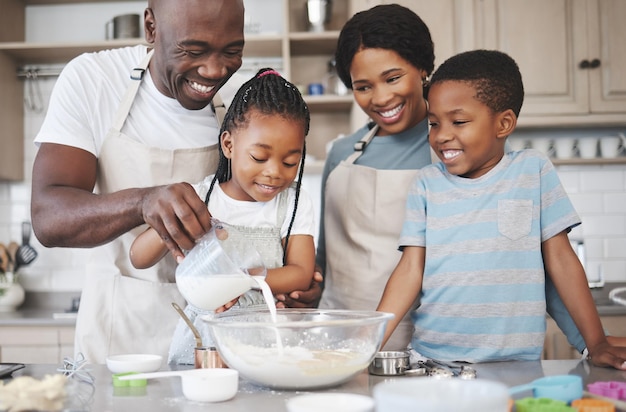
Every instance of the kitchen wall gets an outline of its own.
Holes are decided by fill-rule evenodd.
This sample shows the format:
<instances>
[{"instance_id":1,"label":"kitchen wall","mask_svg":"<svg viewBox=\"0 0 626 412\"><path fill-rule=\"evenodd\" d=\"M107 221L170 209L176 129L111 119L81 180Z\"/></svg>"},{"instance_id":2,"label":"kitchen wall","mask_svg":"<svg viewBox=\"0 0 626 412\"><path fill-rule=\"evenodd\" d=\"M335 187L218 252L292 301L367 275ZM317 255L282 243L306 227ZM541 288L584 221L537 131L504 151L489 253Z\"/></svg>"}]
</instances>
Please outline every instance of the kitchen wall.
<instances>
[{"instance_id":1,"label":"kitchen wall","mask_svg":"<svg viewBox=\"0 0 626 412\"><path fill-rule=\"evenodd\" d=\"M572 232L570 237L584 240L587 258L588 276L594 279L601 270L606 281L626 282L626 165L557 166L558 171L563 183L584 223ZM36 89L25 88L25 95L33 97L35 102L39 102L34 109L28 107L25 112L25 181L21 183L0 182L0 242L7 243L11 240L21 241L21 221L29 219L31 167L37 149L32 142L42 122L50 93L55 82L55 78L40 78ZM77 15L66 14L66 10L60 6L36 6L43 8L35 10L32 6L27 9L27 40L38 41L43 37L48 41L65 41L75 39L74 29L79 26L81 39L104 39L104 23L114 15L133 12L142 13L145 2L115 3L115 12L111 12L106 4L88 5L89 9L79 9ZM49 249L42 247L34 236L31 242L39 253L38 258L30 265L22 269L20 275L21 282L28 291L79 291L86 280L83 270L89 251L80 249ZM531 139L546 135L560 138L567 136L600 136L616 133L625 129L578 128L574 129L548 129L516 132L516 136ZM307 175L304 183L306 191L313 196L319 211L319 175ZM50 13L57 13L71 19L72 25L62 24L58 27L45 24Z\"/></svg>"}]
</instances>

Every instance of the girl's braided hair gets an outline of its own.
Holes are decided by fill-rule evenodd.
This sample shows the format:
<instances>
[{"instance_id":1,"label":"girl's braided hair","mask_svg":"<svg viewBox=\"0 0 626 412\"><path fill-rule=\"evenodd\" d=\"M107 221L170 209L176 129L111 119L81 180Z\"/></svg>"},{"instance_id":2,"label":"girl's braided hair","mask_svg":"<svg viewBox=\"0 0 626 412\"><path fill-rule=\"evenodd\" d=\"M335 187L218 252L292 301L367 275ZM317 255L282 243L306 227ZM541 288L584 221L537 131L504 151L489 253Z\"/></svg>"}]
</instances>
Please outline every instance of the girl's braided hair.
<instances>
[{"instance_id":1,"label":"girl's braided hair","mask_svg":"<svg viewBox=\"0 0 626 412\"><path fill-rule=\"evenodd\" d=\"M270 68L263 68L251 79L242 85L235 95L232 102L227 111L220 129L220 138L224 131L233 131L248 125L250 120L249 114L252 109L264 115L279 115L286 119L297 122L301 122L304 128L305 136L308 135L310 124L310 115L309 110L299 90L291 83L285 79L277 72ZM222 183L231 179L230 163L223 153L222 146L218 143L219 153L219 160L217 170L205 198L205 203L208 207L209 198L216 182ZM284 251L286 252L290 235L294 221L298 204L306 154L306 142L303 149L296 185L295 204L285 240ZM283 264L286 264L286 253L283 254Z\"/></svg>"}]
</instances>

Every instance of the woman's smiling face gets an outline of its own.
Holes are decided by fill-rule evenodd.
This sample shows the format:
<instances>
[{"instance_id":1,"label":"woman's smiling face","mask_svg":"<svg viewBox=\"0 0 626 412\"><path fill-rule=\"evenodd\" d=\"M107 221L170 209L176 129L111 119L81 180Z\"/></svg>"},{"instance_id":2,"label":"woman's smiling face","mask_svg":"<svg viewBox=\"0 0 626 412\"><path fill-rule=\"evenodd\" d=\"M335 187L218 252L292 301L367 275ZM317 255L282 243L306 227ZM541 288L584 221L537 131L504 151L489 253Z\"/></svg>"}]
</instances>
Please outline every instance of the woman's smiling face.
<instances>
[{"instance_id":1,"label":"woman's smiling face","mask_svg":"<svg viewBox=\"0 0 626 412\"><path fill-rule=\"evenodd\" d=\"M425 71L418 69L392 50L375 48L365 48L356 53L350 66L350 72L354 96L357 103L361 108L379 127L379 135L397 134L413 127L426 117L426 105L423 95L423 83L422 79L426 77Z\"/></svg>"}]
</instances>

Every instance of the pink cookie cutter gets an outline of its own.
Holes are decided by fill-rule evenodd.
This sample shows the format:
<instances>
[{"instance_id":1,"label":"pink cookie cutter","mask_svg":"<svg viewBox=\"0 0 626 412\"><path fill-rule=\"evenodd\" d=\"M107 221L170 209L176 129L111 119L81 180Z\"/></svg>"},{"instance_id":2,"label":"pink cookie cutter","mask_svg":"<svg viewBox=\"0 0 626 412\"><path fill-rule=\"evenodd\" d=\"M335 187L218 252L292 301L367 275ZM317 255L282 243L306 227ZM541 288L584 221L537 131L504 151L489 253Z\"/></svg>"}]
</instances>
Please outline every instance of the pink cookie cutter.
<instances>
[{"instance_id":1,"label":"pink cookie cutter","mask_svg":"<svg viewBox=\"0 0 626 412\"><path fill-rule=\"evenodd\" d=\"M618 400L626 400L626 382L610 381L601 381L593 383L587 385L589 392L593 394L602 396Z\"/></svg>"}]
</instances>

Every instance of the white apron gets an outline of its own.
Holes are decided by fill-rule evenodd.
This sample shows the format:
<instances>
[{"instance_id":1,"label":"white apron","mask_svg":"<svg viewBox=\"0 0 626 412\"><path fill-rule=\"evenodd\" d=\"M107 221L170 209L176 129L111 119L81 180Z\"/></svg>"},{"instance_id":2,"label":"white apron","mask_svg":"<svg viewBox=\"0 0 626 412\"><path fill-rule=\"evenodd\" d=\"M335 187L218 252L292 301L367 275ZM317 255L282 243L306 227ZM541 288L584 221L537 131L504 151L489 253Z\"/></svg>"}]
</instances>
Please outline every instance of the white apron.
<instances>
[{"instance_id":1,"label":"white apron","mask_svg":"<svg viewBox=\"0 0 626 412\"><path fill-rule=\"evenodd\" d=\"M326 244L325 286L319 306L325 308L361 310L376 310L388 279L401 257L401 253L398 249L398 243L405 215L405 204L409 187L418 170L382 170L354 164L378 131L378 126L374 126L361 141L355 144L355 152L337 166L328 176L325 188L325 214L324 225ZM409 345L413 330L410 314L406 314L385 346L385 350L404 350ZM417 300L412 309L417 306Z\"/></svg>"},{"instance_id":2,"label":"white apron","mask_svg":"<svg viewBox=\"0 0 626 412\"><path fill-rule=\"evenodd\" d=\"M129 249L135 237L146 229L147 225L141 225L107 244L94 249L86 269L86 275L76 327L75 354L82 353L89 363L104 363L107 355L130 353L150 353L159 354L166 358L171 338L179 315L171 306L171 302L186 305L175 284L175 261L169 254L153 267L141 270L135 269L129 259ZM131 76L132 80L121 102L115 117L114 123L103 144L98 161L97 192L104 194L134 187L147 187L184 181L197 182L215 171L218 158L218 145L202 148L171 150L150 147L128 138L121 131L152 55L150 51L138 69L134 69Z\"/></svg>"}]
</instances>

